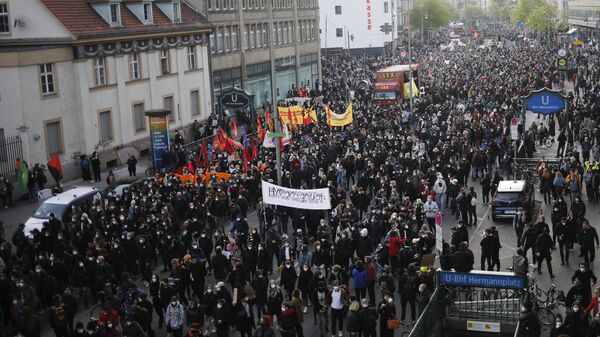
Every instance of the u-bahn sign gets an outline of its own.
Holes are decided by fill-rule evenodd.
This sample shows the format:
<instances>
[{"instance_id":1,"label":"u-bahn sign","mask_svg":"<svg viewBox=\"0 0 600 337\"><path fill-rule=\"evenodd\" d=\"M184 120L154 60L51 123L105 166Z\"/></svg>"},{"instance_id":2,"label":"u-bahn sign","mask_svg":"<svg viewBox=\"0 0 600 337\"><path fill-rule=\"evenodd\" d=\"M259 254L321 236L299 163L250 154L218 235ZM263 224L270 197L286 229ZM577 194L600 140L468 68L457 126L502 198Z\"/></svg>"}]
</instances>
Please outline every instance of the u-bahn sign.
<instances>
[{"instance_id":1,"label":"u-bahn sign","mask_svg":"<svg viewBox=\"0 0 600 337\"><path fill-rule=\"evenodd\" d=\"M523 97L525 109L532 112L547 115L557 113L567 108L567 97L559 92L544 88L539 90L531 91L528 95Z\"/></svg>"},{"instance_id":2,"label":"u-bahn sign","mask_svg":"<svg viewBox=\"0 0 600 337\"><path fill-rule=\"evenodd\" d=\"M247 107L250 103L250 94L243 90L238 88L234 88L228 91L227 91L220 96L220 102L221 106L225 108L236 109L242 109Z\"/></svg>"}]
</instances>

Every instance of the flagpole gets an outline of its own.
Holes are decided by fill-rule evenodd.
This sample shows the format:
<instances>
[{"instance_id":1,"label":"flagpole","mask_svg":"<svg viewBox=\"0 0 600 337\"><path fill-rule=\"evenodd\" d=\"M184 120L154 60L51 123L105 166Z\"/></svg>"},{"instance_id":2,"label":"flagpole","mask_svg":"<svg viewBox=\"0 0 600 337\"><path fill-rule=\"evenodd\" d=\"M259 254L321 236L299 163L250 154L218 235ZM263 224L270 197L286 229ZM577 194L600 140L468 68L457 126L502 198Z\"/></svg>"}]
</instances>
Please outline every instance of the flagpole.
<instances>
[{"instance_id":1,"label":"flagpole","mask_svg":"<svg viewBox=\"0 0 600 337\"><path fill-rule=\"evenodd\" d=\"M269 45L270 62L271 82L271 109L273 114L275 134L280 132L280 127L277 103L277 94L275 60L274 41L273 34L274 30L272 0L267 0L269 27L269 38L270 36ZM282 184L281 153L280 148L280 142L275 140L277 184L281 186Z\"/></svg>"}]
</instances>

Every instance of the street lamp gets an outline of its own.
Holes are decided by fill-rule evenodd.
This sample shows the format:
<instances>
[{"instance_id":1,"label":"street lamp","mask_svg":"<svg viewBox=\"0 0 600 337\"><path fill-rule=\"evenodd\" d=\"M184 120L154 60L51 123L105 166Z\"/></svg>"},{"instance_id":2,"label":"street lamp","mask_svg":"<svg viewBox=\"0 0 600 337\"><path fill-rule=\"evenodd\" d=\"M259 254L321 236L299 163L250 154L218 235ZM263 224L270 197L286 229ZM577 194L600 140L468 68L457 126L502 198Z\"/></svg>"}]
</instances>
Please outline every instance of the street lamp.
<instances>
[{"instance_id":1,"label":"street lamp","mask_svg":"<svg viewBox=\"0 0 600 337\"><path fill-rule=\"evenodd\" d=\"M425 9L425 14L423 15L421 15L421 43L423 43L424 39L424 28L423 19L427 20L428 18L427 9Z\"/></svg>"}]
</instances>

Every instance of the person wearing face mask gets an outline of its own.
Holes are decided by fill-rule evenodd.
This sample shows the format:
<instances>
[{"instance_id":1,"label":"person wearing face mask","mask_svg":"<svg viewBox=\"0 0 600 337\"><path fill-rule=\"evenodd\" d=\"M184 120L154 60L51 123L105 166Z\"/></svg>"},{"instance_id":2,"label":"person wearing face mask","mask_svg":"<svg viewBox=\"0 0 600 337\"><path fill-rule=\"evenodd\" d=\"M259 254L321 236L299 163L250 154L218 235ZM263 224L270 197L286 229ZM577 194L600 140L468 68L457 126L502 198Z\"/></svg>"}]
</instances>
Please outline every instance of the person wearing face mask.
<instances>
[{"instance_id":1,"label":"person wearing face mask","mask_svg":"<svg viewBox=\"0 0 600 337\"><path fill-rule=\"evenodd\" d=\"M558 244L561 260L561 265L569 265L569 261L570 249L569 250L570 242L569 243L570 236L569 231L567 225L567 219L564 217L562 217L559 222L555 225L553 233L553 241L554 245L558 240Z\"/></svg>"},{"instance_id":2,"label":"person wearing face mask","mask_svg":"<svg viewBox=\"0 0 600 337\"><path fill-rule=\"evenodd\" d=\"M588 319L577 300L571 307L571 311L567 313L564 323L565 327L569 329L573 337L585 337L586 335L588 324Z\"/></svg>"},{"instance_id":3,"label":"person wearing face mask","mask_svg":"<svg viewBox=\"0 0 600 337\"><path fill-rule=\"evenodd\" d=\"M380 337L393 337L394 333L394 330L388 328L388 320L396 318L396 311L395 304L392 297L391 293L386 291L383 295L383 299L376 308L380 317L379 324Z\"/></svg>"},{"instance_id":4,"label":"person wearing face mask","mask_svg":"<svg viewBox=\"0 0 600 337\"><path fill-rule=\"evenodd\" d=\"M224 299L220 299L217 303L215 310L214 315L215 326L217 330L217 337L229 337L229 327L231 323L231 312Z\"/></svg>"},{"instance_id":5,"label":"person wearing face mask","mask_svg":"<svg viewBox=\"0 0 600 337\"><path fill-rule=\"evenodd\" d=\"M583 286L585 290L587 295L591 298L591 286L596 284L597 279L593 271L588 268L588 262L581 262L579 265L579 269L575 272L571 279L571 281L575 283L578 279Z\"/></svg>"},{"instance_id":6,"label":"person wearing face mask","mask_svg":"<svg viewBox=\"0 0 600 337\"><path fill-rule=\"evenodd\" d=\"M290 260L286 260L281 271L281 275L280 282L283 288L286 292L288 300L291 300L292 293L295 288L296 281L297 279L297 275L295 270L292 266L292 262Z\"/></svg>"},{"instance_id":7,"label":"person wearing face mask","mask_svg":"<svg viewBox=\"0 0 600 337\"><path fill-rule=\"evenodd\" d=\"M513 219L513 227L515 231L517 240L517 245L520 245L521 241L520 241L523 235L524 228L527 221L527 215L523 207L519 207L517 210Z\"/></svg>"},{"instance_id":8,"label":"person wearing face mask","mask_svg":"<svg viewBox=\"0 0 600 337\"><path fill-rule=\"evenodd\" d=\"M208 284L206 290L202 295L199 302L203 304L204 308L205 319L206 325L205 331L215 333L213 332L217 331L212 329L215 328L213 317L214 319L214 311L218 301L217 297L215 293L212 285Z\"/></svg>"},{"instance_id":9,"label":"person wearing face mask","mask_svg":"<svg viewBox=\"0 0 600 337\"><path fill-rule=\"evenodd\" d=\"M36 317L32 315L32 310L28 307L23 307L21 314L21 319L19 327L19 334L24 337L41 337L41 325L40 320ZM73 336L73 334L70 335Z\"/></svg>"},{"instance_id":10,"label":"person wearing face mask","mask_svg":"<svg viewBox=\"0 0 600 337\"><path fill-rule=\"evenodd\" d=\"M165 319L165 323L167 328L167 332L170 333L175 337L182 337L183 331L183 326L185 323L185 311L183 306L178 300L177 296L172 296L169 304L166 308Z\"/></svg>"},{"instance_id":11,"label":"person wearing face mask","mask_svg":"<svg viewBox=\"0 0 600 337\"><path fill-rule=\"evenodd\" d=\"M337 331L338 333L338 337L341 337L343 333L342 331L344 314L344 309L347 309L349 302L349 295L347 289L338 281L333 281L333 290L330 295L331 297L330 305L331 309L331 327L332 337L335 337Z\"/></svg>"},{"instance_id":12,"label":"person wearing face mask","mask_svg":"<svg viewBox=\"0 0 600 337\"><path fill-rule=\"evenodd\" d=\"M314 275L308 263L304 263L301 268L298 280L298 288L302 295L302 300L304 304L302 311L305 315L308 311L308 307L307 309L309 290L309 283L314 279Z\"/></svg>"},{"instance_id":13,"label":"person wearing face mask","mask_svg":"<svg viewBox=\"0 0 600 337\"><path fill-rule=\"evenodd\" d=\"M267 292L267 313L269 317L270 322L274 322L274 318L279 316L281 313L281 306L283 302L283 295L281 291L277 285L274 280L271 280L269 284L269 288Z\"/></svg>"},{"instance_id":14,"label":"person wearing face mask","mask_svg":"<svg viewBox=\"0 0 600 337\"><path fill-rule=\"evenodd\" d=\"M256 317L260 317L267 314L266 306L267 304L267 294L269 286L269 282L261 270L257 270L254 275L250 283L251 286L254 290L254 304L256 307Z\"/></svg>"},{"instance_id":15,"label":"person wearing face mask","mask_svg":"<svg viewBox=\"0 0 600 337\"><path fill-rule=\"evenodd\" d=\"M517 336L522 337L540 337L541 333L541 325L538 317L536 313L532 310L532 306L530 302L525 302L521 307L521 314L519 317L519 324L518 329Z\"/></svg>"},{"instance_id":16,"label":"person wearing face mask","mask_svg":"<svg viewBox=\"0 0 600 337\"><path fill-rule=\"evenodd\" d=\"M86 333L83 322L79 321L75 324L75 328L71 333L70 337L85 337ZM30 336L25 336L28 337Z\"/></svg>"}]
</instances>

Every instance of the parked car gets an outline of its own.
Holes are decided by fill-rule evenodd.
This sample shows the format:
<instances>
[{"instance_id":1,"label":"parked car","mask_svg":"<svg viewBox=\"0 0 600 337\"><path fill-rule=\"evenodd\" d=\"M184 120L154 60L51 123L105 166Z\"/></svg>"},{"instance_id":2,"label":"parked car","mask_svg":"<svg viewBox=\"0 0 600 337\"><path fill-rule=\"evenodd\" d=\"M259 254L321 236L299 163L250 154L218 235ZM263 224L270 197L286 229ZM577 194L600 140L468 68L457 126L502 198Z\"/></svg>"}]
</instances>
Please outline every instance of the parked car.
<instances>
[{"instance_id":1,"label":"parked car","mask_svg":"<svg viewBox=\"0 0 600 337\"><path fill-rule=\"evenodd\" d=\"M492 207L492 219L495 220L503 218L508 219L508 218L512 219L516 213L518 208L521 207L527 211L527 218L530 219L535 203L535 195L533 185L524 180L511 180L507 181L500 181L495 195L494 195L491 203Z\"/></svg>"},{"instance_id":2,"label":"parked car","mask_svg":"<svg viewBox=\"0 0 600 337\"><path fill-rule=\"evenodd\" d=\"M52 212L56 218L62 221L66 221L70 215L71 207L76 204L81 205L90 202L94 202L101 199L101 193L96 187L77 186L69 190L56 195L45 200L38 208L32 216L25 223L25 227L24 231L26 235L31 237L34 230L41 230L44 222L48 221Z\"/></svg>"}]
</instances>

